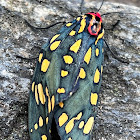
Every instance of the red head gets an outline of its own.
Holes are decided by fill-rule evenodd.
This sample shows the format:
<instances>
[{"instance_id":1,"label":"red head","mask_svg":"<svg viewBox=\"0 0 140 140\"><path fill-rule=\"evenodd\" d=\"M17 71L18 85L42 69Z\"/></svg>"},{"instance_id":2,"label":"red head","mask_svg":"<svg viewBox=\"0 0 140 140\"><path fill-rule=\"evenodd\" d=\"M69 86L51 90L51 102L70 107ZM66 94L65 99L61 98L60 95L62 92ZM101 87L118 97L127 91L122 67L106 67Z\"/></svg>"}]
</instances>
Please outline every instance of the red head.
<instances>
[{"instance_id":1,"label":"red head","mask_svg":"<svg viewBox=\"0 0 140 140\"><path fill-rule=\"evenodd\" d=\"M98 13L90 12L92 13L88 13L85 15L91 15L92 16L92 20L91 18L88 28L89 33L92 35L97 36L98 34L101 29L102 19L100 14Z\"/></svg>"}]
</instances>

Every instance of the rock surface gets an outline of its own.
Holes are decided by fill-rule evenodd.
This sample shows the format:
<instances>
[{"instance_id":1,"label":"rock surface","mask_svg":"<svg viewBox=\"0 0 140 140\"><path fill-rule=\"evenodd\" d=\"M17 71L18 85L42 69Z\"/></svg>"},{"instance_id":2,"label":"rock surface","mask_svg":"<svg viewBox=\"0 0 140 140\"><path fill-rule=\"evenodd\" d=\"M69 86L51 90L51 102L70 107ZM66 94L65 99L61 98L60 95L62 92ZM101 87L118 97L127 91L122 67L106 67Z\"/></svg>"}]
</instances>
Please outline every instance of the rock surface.
<instances>
[{"instance_id":1,"label":"rock surface","mask_svg":"<svg viewBox=\"0 0 140 140\"><path fill-rule=\"evenodd\" d=\"M29 139L27 127L27 110L30 82L36 62L36 59L22 59L16 56L21 56L27 58L37 57L41 46L63 25L60 25L53 27L48 30L33 30L25 23L24 18L32 25L39 27L44 27L58 21L68 21L72 20L74 16L80 15L79 6L80 0L75 1L73 0L68 1L64 0L53 0L49 1L45 0L36 0L32 1L24 0L1 0L0 3L0 140L27 140ZM137 7L105 2L100 11L101 14L109 12L114 12L123 11L120 13L114 13L102 16L103 18L105 29L105 39L113 51L120 57L131 62L128 64L122 63L112 57L111 53L105 48L106 51L104 67L103 81L100 94L99 111L95 123L93 134L93 140L140 140L140 8ZM90 3L85 3L85 8L83 8L84 13L91 11L97 11L97 7L101 4L92 2ZM111 30L112 26L119 20L121 21Z\"/></svg>"}]
</instances>

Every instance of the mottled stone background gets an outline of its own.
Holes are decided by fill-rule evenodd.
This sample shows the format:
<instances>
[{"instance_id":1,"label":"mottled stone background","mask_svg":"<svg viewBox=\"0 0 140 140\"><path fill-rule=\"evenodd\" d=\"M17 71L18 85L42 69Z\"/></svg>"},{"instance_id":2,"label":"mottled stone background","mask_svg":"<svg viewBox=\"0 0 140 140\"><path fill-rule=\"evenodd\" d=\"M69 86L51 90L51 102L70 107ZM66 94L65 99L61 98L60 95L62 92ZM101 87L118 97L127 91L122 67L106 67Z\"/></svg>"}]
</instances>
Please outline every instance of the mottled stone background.
<instances>
[{"instance_id":1,"label":"mottled stone background","mask_svg":"<svg viewBox=\"0 0 140 140\"><path fill-rule=\"evenodd\" d=\"M45 27L57 21L69 21L80 14L79 8L80 4L79 5L80 0L31 0L33 1L25 0L0 0L0 140L27 140L29 139L27 127L27 110L30 82L36 62L36 59L29 60L27 59L22 59L16 56L21 56L27 58L37 57L41 46L63 25L60 25L53 27L48 30L32 30L25 22L24 18L32 25L38 27ZM101 89L99 107L99 111L95 122L95 126L92 134L93 136L93 140L140 140L140 8L133 6L129 2L130 6L115 3L105 2L104 3L100 12L101 14L111 12L122 11L121 13L102 16L105 28L105 39L113 51L120 57L131 62L128 64L124 64L113 58L110 52L105 47L105 59L103 77L103 81ZM85 2L84 14L90 11L97 11L97 7L99 7L101 3L89 2ZM111 30L113 26L118 20L120 20L113 30ZM140 6L139 0L137 0L138 3L134 5ZM134 13L132 14L124 14L126 13Z\"/></svg>"}]
</instances>

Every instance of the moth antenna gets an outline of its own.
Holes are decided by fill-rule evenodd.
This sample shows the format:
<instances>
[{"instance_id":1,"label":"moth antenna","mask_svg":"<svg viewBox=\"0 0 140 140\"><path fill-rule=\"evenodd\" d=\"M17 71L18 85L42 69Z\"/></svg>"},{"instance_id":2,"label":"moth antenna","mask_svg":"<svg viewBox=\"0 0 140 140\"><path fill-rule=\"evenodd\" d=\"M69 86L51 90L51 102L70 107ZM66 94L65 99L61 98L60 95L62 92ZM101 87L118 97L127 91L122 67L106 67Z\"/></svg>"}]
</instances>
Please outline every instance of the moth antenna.
<instances>
[{"instance_id":1,"label":"moth antenna","mask_svg":"<svg viewBox=\"0 0 140 140\"><path fill-rule=\"evenodd\" d=\"M111 28L107 28L107 29L105 27L105 30L111 30L113 31L116 26L120 23L120 20L116 20L118 21L114 24L113 24Z\"/></svg>"},{"instance_id":2,"label":"moth antenna","mask_svg":"<svg viewBox=\"0 0 140 140\"><path fill-rule=\"evenodd\" d=\"M129 61L124 60L115 55L113 51L111 49L107 43L105 39L104 40L104 41L107 47L111 53L114 58L123 63L125 63L129 64Z\"/></svg>"},{"instance_id":3,"label":"moth antenna","mask_svg":"<svg viewBox=\"0 0 140 140\"><path fill-rule=\"evenodd\" d=\"M81 16L83 13L84 1L85 0L81 0L80 9Z\"/></svg>"},{"instance_id":4,"label":"moth antenna","mask_svg":"<svg viewBox=\"0 0 140 140\"><path fill-rule=\"evenodd\" d=\"M102 16L103 16L116 13L121 14L133 14L135 13L131 13L119 12L108 12L101 15Z\"/></svg>"},{"instance_id":5,"label":"moth antenna","mask_svg":"<svg viewBox=\"0 0 140 140\"><path fill-rule=\"evenodd\" d=\"M102 2L100 6L100 7L97 12L99 12L102 7L102 6L104 2L104 0L102 0Z\"/></svg>"},{"instance_id":6,"label":"moth antenna","mask_svg":"<svg viewBox=\"0 0 140 140\"><path fill-rule=\"evenodd\" d=\"M33 60L38 58L38 55L37 57L33 57L29 58L17 55L14 56L17 58L19 58L25 60Z\"/></svg>"},{"instance_id":7,"label":"moth antenna","mask_svg":"<svg viewBox=\"0 0 140 140\"><path fill-rule=\"evenodd\" d=\"M48 29L58 24L62 24L60 23L65 24L66 22L65 21L61 22L62 21L58 22L57 22L53 24L46 27L36 27L32 25L26 20L25 21L25 22L30 28L35 29L44 29L42 30L47 29Z\"/></svg>"}]
</instances>

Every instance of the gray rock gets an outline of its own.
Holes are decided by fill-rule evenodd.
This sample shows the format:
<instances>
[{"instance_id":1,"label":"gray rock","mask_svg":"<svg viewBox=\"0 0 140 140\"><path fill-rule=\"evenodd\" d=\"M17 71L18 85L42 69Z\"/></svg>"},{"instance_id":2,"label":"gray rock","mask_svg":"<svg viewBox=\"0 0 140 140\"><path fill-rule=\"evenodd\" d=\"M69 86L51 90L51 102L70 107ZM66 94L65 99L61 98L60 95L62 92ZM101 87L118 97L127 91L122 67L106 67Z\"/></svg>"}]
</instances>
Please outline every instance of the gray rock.
<instances>
[{"instance_id":1,"label":"gray rock","mask_svg":"<svg viewBox=\"0 0 140 140\"><path fill-rule=\"evenodd\" d=\"M79 1L69 0L71 1L61 0L53 0L49 1L43 0L29 1L19 0L1 0L0 3L0 140L27 140L29 139L27 127L27 112L28 98L30 86L30 82L36 62L36 58L31 60L18 58L17 56L21 56L27 58L37 57L41 46L63 25L58 25L47 30L33 30L25 23L24 18L32 25L38 27L44 27L58 21L68 21L72 20L74 16L78 16L80 12L78 8L80 6ZM95 126L93 132L92 132L94 140L131 140L140 139L140 8L114 3L109 3L105 2L100 11L101 15L108 12L122 12L120 13L114 13L102 16L105 28L105 39L113 51L120 57L131 62L128 64L122 63L112 57L111 53L106 48L102 87L100 95L99 109L97 117L95 121ZM90 2L92 3L86 3L83 9L84 13L91 11L95 11L96 12L101 3ZM113 26L119 20L121 21L111 30Z\"/></svg>"}]
</instances>

